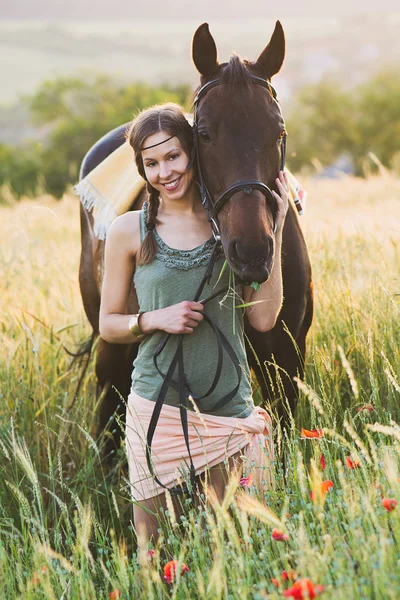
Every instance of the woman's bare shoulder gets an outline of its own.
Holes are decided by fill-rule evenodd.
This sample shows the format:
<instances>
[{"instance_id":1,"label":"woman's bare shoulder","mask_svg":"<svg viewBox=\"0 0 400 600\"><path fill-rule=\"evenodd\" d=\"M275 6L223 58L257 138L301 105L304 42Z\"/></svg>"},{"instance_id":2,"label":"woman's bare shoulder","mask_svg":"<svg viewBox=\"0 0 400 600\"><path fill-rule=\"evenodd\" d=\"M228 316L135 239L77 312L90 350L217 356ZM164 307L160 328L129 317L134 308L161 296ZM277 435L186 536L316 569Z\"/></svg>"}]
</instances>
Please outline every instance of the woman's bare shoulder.
<instances>
[{"instance_id":1,"label":"woman's bare shoulder","mask_svg":"<svg viewBox=\"0 0 400 600\"><path fill-rule=\"evenodd\" d=\"M107 239L108 243L113 245L114 243L123 244L123 246L132 250L135 255L140 246L140 211L130 211L118 217L113 221L108 232Z\"/></svg>"}]
</instances>

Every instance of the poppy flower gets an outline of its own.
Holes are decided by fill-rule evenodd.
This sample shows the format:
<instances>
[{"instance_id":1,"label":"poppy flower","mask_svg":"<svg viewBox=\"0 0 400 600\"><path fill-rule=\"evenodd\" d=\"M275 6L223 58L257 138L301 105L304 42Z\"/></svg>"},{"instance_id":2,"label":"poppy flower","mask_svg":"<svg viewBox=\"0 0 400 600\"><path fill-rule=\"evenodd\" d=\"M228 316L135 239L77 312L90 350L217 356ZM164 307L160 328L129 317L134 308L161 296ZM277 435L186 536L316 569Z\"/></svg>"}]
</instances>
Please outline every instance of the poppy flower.
<instances>
[{"instance_id":1,"label":"poppy flower","mask_svg":"<svg viewBox=\"0 0 400 600\"><path fill-rule=\"evenodd\" d=\"M251 474L247 477L242 477L239 481L239 485L241 485L243 487L248 487L252 485L253 475L254 474Z\"/></svg>"},{"instance_id":2,"label":"poppy flower","mask_svg":"<svg viewBox=\"0 0 400 600\"><path fill-rule=\"evenodd\" d=\"M109 596L110 600L115 600L121 597L121 591L119 589L115 589L109 593Z\"/></svg>"},{"instance_id":3,"label":"poppy flower","mask_svg":"<svg viewBox=\"0 0 400 600\"><path fill-rule=\"evenodd\" d=\"M357 408L357 412L365 412L363 411L371 412L374 410L374 406L371 404L368 404L361 406Z\"/></svg>"},{"instance_id":4,"label":"poppy flower","mask_svg":"<svg viewBox=\"0 0 400 600\"><path fill-rule=\"evenodd\" d=\"M147 558L150 560L152 560L154 557L156 553L154 549L149 549L146 554Z\"/></svg>"},{"instance_id":5,"label":"poppy flower","mask_svg":"<svg viewBox=\"0 0 400 600\"><path fill-rule=\"evenodd\" d=\"M390 512L394 510L398 504L397 500L393 498L387 498L385 497L381 499L382 505L386 510L388 512Z\"/></svg>"},{"instance_id":6,"label":"poppy flower","mask_svg":"<svg viewBox=\"0 0 400 600\"><path fill-rule=\"evenodd\" d=\"M324 587L321 585L314 585L310 579L306 578L301 578L294 583L292 587L288 589L283 592L283 596L288 598L292 598L295 600L304 600L309 599L313 600L320 594L324 591Z\"/></svg>"},{"instance_id":7,"label":"poppy flower","mask_svg":"<svg viewBox=\"0 0 400 600\"><path fill-rule=\"evenodd\" d=\"M176 576L176 572L178 564L179 564L177 560L172 560L167 563L164 567L164 580L168 583L172 583L174 580ZM181 576L185 572L191 571L190 570L186 564L182 563L181 568Z\"/></svg>"},{"instance_id":8,"label":"poppy flower","mask_svg":"<svg viewBox=\"0 0 400 600\"><path fill-rule=\"evenodd\" d=\"M313 439L320 438L324 437L324 434L323 429L319 429L309 430L302 428L301 429L301 437L304 438Z\"/></svg>"},{"instance_id":9,"label":"poppy flower","mask_svg":"<svg viewBox=\"0 0 400 600\"><path fill-rule=\"evenodd\" d=\"M326 468L326 462L324 454L321 454L320 461L320 465L323 472Z\"/></svg>"},{"instance_id":10,"label":"poppy flower","mask_svg":"<svg viewBox=\"0 0 400 600\"><path fill-rule=\"evenodd\" d=\"M292 571L288 571L284 570L283 572L282 570L281 576L284 581L293 581L295 580L297 575L295 571L291 570Z\"/></svg>"},{"instance_id":11,"label":"poppy flower","mask_svg":"<svg viewBox=\"0 0 400 600\"><path fill-rule=\"evenodd\" d=\"M272 531L271 538L276 541L287 541L289 540L289 536L281 531L275 528Z\"/></svg>"},{"instance_id":12,"label":"poppy flower","mask_svg":"<svg viewBox=\"0 0 400 600\"><path fill-rule=\"evenodd\" d=\"M323 481L320 485L320 495L323 499L328 491L334 487L333 482L330 480L325 480L327 481ZM315 490L314 490L310 492L310 496L313 502L317 499L317 494Z\"/></svg>"},{"instance_id":13,"label":"poppy flower","mask_svg":"<svg viewBox=\"0 0 400 600\"><path fill-rule=\"evenodd\" d=\"M359 459L357 458L352 459L352 457L351 456L347 456L346 459L346 464L347 468L352 469L358 468L361 467L361 463Z\"/></svg>"},{"instance_id":14,"label":"poppy flower","mask_svg":"<svg viewBox=\"0 0 400 600\"><path fill-rule=\"evenodd\" d=\"M270 578L270 581L278 588L280 587L280 583L278 579L274 578Z\"/></svg>"}]
</instances>

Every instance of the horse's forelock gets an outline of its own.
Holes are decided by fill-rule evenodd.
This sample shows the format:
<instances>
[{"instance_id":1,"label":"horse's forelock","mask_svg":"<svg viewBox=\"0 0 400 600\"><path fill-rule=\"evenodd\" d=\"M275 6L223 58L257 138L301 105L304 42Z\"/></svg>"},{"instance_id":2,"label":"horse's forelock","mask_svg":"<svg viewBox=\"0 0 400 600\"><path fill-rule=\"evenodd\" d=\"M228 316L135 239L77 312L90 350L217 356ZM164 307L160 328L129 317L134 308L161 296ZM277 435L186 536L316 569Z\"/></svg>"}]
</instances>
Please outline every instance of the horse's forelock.
<instances>
[{"instance_id":1,"label":"horse's forelock","mask_svg":"<svg viewBox=\"0 0 400 600\"><path fill-rule=\"evenodd\" d=\"M227 84L230 92L232 90L239 84L245 87L246 91L251 91L252 87L251 72L246 65L252 64L247 61L244 61L240 56L233 54L230 58L228 63L224 64L221 74L221 79L222 83Z\"/></svg>"}]
</instances>

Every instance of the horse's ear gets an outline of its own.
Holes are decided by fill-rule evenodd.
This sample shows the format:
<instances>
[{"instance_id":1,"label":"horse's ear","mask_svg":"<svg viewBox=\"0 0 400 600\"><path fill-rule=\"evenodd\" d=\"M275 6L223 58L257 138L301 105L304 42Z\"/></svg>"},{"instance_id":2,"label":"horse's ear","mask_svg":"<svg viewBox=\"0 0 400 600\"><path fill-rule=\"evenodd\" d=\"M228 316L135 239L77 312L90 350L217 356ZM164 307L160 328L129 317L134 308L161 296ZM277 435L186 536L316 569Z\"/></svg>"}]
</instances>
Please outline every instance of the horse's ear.
<instances>
[{"instance_id":1,"label":"horse's ear","mask_svg":"<svg viewBox=\"0 0 400 600\"><path fill-rule=\"evenodd\" d=\"M274 75L279 72L283 63L285 56L285 35L280 21L277 21L269 43L262 52L257 60L264 68L268 80Z\"/></svg>"},{"instance_id":2,"label":"horse's ear","mask_svg":"<svg viewBox=\"0 0 400 600\"><path fill-rule=\"evenodd\" d=\"M218 66L217 55L217 49L213 38L209 30L208 23L204 23L198 27L193 37L192 46L192 56L194 64L201 75L208 77L212 75L216 70Z\"/></svg>"}]
</instances>

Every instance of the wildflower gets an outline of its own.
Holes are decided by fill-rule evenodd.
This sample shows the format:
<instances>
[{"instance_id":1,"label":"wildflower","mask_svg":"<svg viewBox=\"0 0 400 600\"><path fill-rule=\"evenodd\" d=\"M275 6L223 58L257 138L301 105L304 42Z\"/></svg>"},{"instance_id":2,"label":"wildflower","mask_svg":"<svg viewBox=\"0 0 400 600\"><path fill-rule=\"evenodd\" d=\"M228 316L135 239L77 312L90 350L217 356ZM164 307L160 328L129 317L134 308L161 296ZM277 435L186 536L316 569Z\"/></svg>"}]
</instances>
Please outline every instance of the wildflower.
<instances>
[{"instance_id":1,"label":"wildflower","mask_svg":"<svg viewBox=\"0 0 400 600\"><path fill-rule=\"evenodd\" d=\"M239 485L241 485L243 487L248 487L252 485L253 475L254 474L251 474L247 477L242 477L239 481Z\"/></svg>"},{"instance_id":2,"label":"wildflower","mask_svg":"<svg viewBox=\"0 0 400 600\"><path fill-rule=\"evenodd\" d=\"M164 579L167 583L171 583L174 581L176 574L176 570L178 565L178 561L176 560L172 560L167 563L164 567ZM190 570L186 564L182 563L181 568L181 576L185 572L191 571Z\"/></svg>"},{"instance_id":3,"label":"wildflower","mask_svg":"<svg viewBox=\"0 0 400 600\"><path fill-rule=\"evenodd\" d=\"M320 465L323 472L326 468L326 462L324 454L321 454L320 461Z\"/></svg>"},{"instance_id":4,"label":"wildflower","mask_svg":"<svg viewBox=\"0 0 400 600\"><path fill-rule=\"evenodd\" d=\"M362 406L361 406L357 408L357 412L363 412L368 411L366 412L371 412L374 410L374 406L371 404L367 404Z\"/></svg>"},{"instance_id":5,"label":"wildflower","mask_svg":"<svg viewBox=\"0 0 400 600\"><path fill-rule=\"evenodd\" d=\"M388 512L390 512L394 510L398 504L397 500L393 498L387 498L385 497L381 499L382 505L386 510Z\"/></svg>"},{"instance_id":6,"label":"wildflower","mask_svg":"<svg viewBox=\"0 0 400 600\"><path fill-rule=\"evenodd\" d=\"M115 600L121 597L121 591L119 589L115 589L109 593L109 596L110 600Z\"/></svg>"},{"instance_id":7,"label":"wildflower","mask_svg":"<svg viewBox=\"0 0 400 600\"><path fill-rule=\"evenodd\" d=\"M319 429L309 430L302 428L301 431L301 437L303 438L307 438L311 439L320 438L324 437L324 434L323 429Z\"/></svg>"},{"instance_id":8,"label":"wildflower","mask_svg":"<svg viewBox=\"0 0 400 600\"><path fill-rule=\"evenodd\" d=\"M275 528L272 531L271 538L276 541L287 541L289 540L289 536L281 531Z\"/></svg>"},{"instance_id":9,"label":"wildflower","mask_svg":"<svg viewBox=\"0 0 400 600\"><path fill-rule=\"evenodd\" d=\"M347 456L346 459L346 464L347 468L352 469L358 468L361 467L361 463L359 459L357 458L352 459L352 457L351 456Z\"/></svg>"},{"instance_id":10,"label":"wildflower","mask_svg":"<svg viewBox=\"0 0 400 600\"><path fill-rule=\"evenodd\" d=\"M280 587L280 583L278 579L274 578L270 578L270 581L278 588Z\"/></svg>"},{"instance_id":11,"label":"wildflower","mask_svg":"<svg viewBox=\"0 0 400 600\"><path fill-rule=\"evenodd\" d=\"M320 486L319 495L323 500L325 496L328 491L334 487L333 483L330 479L325 481L321 482ZM310 496L313 502L315 502L317 498L317 494L315 490L310 491Z\"/></svg>"},{"instance_id":12,"label":"wildflower","mask_svg":"<svg viewBox=\"0 0 400 600\"><path fill-rule=\"evenodd\" d=\"M152 560L154 557L156 553L154 549L149 549L146 554L146 557L150 560Z\"/></svg>"},{"instance_id":13,"label":"wildflower","mask_svg":"<svg viewBox=\"0 0 400 600\"><path fill-rule=\"evenodd\" d=\"M290 571L288 571L284 570L283 572L282 570L281 576L284 581L293 581L295 580L297 576L296 572L292 570Z\"/></svg>"},{"instance_id":14,"label":"wildflower","mask_svg":"<svg viewBox=\"0 0 400 600\"><path fill-rule=\"evenodd\" d=\"M292 587L288 589L283 592L283 596L289 598L291 597L295 600L302 600L309 599L313 600L320 594L324 591L324 587L321 585L314 585L310 579L306 578L301 578L294 583Z\"/></svg>"}]
</instances>

